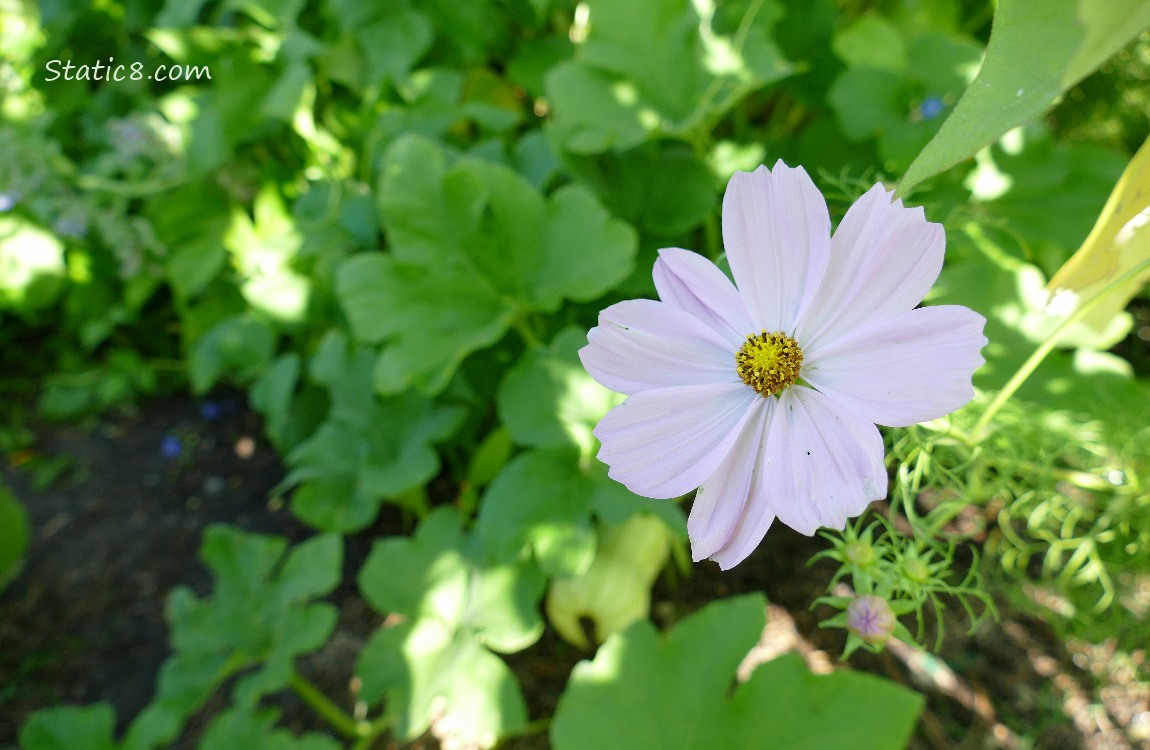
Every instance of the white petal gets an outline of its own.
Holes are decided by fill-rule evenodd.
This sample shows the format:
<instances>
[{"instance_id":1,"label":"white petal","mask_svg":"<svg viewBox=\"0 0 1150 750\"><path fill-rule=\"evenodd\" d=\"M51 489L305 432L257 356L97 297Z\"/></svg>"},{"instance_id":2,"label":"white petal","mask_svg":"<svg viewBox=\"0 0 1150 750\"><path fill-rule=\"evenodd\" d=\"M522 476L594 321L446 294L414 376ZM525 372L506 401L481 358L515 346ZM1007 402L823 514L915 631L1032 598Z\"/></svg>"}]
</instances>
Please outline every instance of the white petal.
<instances>
[{"instance_id":1,"label":"white petal","mask_svg":"<svg viewBox=\"0 0 1150 750\"><path fill-rule=\"evenodd\" d=\"M706 324L689 313L663 302L641 299L621 302L601 311L598 325L588 332L588 345L579 351L581 361L593 378L609 389L628 395L652 388L709 383L742 383L736 371L734 356L737 349Z\"/></svg>"},{"instance_id":2,"label":"white petal","mask_svg":"<svg viewBox=\"0 0 1150 750\"><path fill-rule=\"evenodd\" d=\"M594 433L603 444L597 456L610 467L609 475L637 494L654 498L673 498L693 490L714 473L731 449L744 423L752 413L751 403L760 396L740 382L735 384L715 384L664 388L636 393L610 411L595 428Z\"/></svg>"},{"instance_id":3,"label":"white petal","mask_svg":"<svg viewBox=\"0 0 1150 750\"><path fill-rule=\"evenodd\" d=\"M755 324L755 330L792 332L803 302L819 284L830 253L830 219L825 202L803 168L790 169L779 160L772 172L762 167L752 173L736 172L729 182L723 201L722 224L724 243L734 278Z\"/></svg>"},{"instance_id":4,"label":"white petal","mask_svg":"<svg viewBox=\"0 0 1150 750\"><path fill-rule=\"evenodd\" d=\"M985 318L962 306L939 306L916 309L865 326L811 351L803 367L802 375L811 385L872 422L885 425L902 427L940 417L964 405L973 398L972 375L984 361L979 351L988 342L983 333Z\"/></svg>"},{"instance_id":5,"label":"white petal","mask_svg":"<svg viewBox=\"0 0 1150 750\"><path fill-rule=\"evenodd\" d=\"M783 392L770 424L763 456L762 491L779 520L803 534L812 535L818 527L843 528L847 518L861 514L870 502L886 496L887 477L883 465L884 452L882 439L875 425L817 392L797 385Z\"/></svg>"},{"instance_id":6,"label":"white petal","mask_svg":"<svg viewBox=\"0 0 1150 750\"><path fill-rule=\"evenodd\" d=\"M941 225L927 222L922 207L906 208L879 184L875 186L853 204L836 230L832 242L832 255L821 284L800 316L796 337L805 347L867 322L910 310L920 303L937 278L942 267L945 245L945 233Z\"/></svg>"},{"instance_id":7,"label":"white petal","mask_svg":"<svg viewBox=\"0 0 1150 750\"><path fill-rule=\"evenodd\" d=\"M751 408L756 412L745 424L731 450L712 476L704 481L697 492L688 520L688 529L694 561L725 555L721 565L726 569L744 558L761 540L774 516L759 493L755 492L757 484L756 469L765 444L765 434L771 411L778 404L776 399L758 397ZM759 526L763 529L737 560L731 560L732 542L736 537L741 540L753 537ZM740 550L748 545L738 544Z\"/></svg>"},{"instance_id":8,"label":"white petal","mask_svg":"<svg viewBox=\"0 0 1150 750\"><path fill-rule=\"evenodd\" d=\"M753 323L743 300L732 283L717 266L699 254L678 248L659 249L659 258L654 267L654 282L661 300L685 311L710 325L738 350L748 335L758 332Z\"/></svg>"}]
</instances>

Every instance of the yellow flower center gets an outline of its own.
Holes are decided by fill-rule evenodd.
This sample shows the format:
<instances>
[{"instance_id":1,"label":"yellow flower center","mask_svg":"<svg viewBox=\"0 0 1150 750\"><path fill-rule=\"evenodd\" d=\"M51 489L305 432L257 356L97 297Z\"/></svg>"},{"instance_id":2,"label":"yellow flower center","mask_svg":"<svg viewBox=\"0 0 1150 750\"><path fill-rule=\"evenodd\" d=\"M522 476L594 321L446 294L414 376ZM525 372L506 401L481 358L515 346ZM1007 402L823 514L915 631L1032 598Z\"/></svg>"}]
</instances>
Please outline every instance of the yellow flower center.
<instances>
[{"instance_id":1,"label":"yellow flower center","mask_svg":"<svg viewBox=\"0 0 1150 750\"><path fill-rule=\"evenodd\" d=\"M743 382L765 397L779 392L796 382L799 376L803 359L803 352L795 340L781 332L767 333L764 329L761 333L750 335L735 356L738 373Z\"/></svg>"}]
</instances>

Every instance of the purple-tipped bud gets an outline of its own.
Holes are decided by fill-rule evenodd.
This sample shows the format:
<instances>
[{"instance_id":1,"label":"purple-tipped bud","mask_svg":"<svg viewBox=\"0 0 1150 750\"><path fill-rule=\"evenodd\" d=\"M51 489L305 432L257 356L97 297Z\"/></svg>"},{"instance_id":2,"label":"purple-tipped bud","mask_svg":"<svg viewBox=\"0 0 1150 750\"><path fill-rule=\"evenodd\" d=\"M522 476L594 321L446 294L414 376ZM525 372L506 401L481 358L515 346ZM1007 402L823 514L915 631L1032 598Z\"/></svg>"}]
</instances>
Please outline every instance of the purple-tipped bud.
<instances>
[{"instance_id":1,"label":"purple-tipped bud","mask_svg":"<svg viewBox=\"0 0 1150 750\"><path fill-rule=\"evenodd\" d=\"M869 644L878 645L885 643L893 632L896 622L895 614L884 598L871 595L858 597L849 604L846 611L848 630Z\"/></svg>"}]
</instances>

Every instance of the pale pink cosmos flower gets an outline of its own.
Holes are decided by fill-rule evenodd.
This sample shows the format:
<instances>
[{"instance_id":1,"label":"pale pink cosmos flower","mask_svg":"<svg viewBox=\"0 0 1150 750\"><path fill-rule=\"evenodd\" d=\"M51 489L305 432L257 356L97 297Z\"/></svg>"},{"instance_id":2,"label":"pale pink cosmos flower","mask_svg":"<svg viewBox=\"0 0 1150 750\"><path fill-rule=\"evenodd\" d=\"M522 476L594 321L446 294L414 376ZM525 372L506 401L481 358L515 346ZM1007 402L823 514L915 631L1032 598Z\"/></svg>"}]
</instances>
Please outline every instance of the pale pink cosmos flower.
<instances>
[{"instance_id":1,"label":"pale pink cosmos flower","mask_svg":"<svg viewBox=\"0 0 1150 750\"><path fill-rule=\"evenodd\" d=\"M917 307L940 274L946 241L942 226L926 221L922 208L907 208L880 184L873 187L850 208L832 236L826 203L803 168L789 168L781 163L732 176L721 208L724 243L735 285L707 258L680 248L662 249L653 271L659 301L642 299L621 302L602 311L579 356L588 372L605 387L629 396L602 419L594 432L602 444L598 457L610 467L609 475L641 496L672 499L699 488L687 522L694 560L714 559L726 570L748 557L775 519L809 536L820 527L840 528L887 492L883 442L876 424L898 427L938 418L964 405L973 397L972 376L982 360L984 318L963 306Z\"/></svg>"}]
</instances>

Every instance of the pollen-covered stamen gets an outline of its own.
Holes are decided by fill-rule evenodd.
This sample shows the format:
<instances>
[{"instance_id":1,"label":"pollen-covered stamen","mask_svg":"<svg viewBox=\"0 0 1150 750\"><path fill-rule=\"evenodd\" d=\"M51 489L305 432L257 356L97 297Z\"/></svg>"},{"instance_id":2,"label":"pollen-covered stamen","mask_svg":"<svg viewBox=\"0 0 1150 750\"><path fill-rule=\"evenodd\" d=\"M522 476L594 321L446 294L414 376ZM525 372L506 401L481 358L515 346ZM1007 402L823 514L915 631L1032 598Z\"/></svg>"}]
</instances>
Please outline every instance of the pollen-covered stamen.
<instances>
[{"instance_id":1,"label":"pollen-covered stamen","mask_svg":"<svg viewBox=\"0 0 1150 750\"><path fill-rule=\"evenodd\" d=\"M795 340L781 332L768 333L764 329L761 333L750 335L735 356L738 374L743 381L764 397L778 393L798 380L803 360L803 352Z\"/></svg>"}]
</instances>

